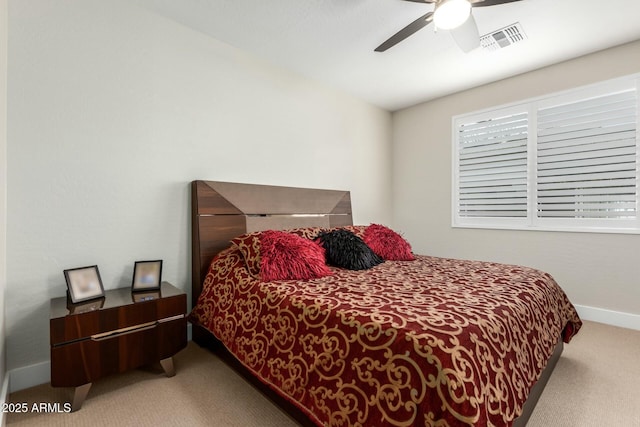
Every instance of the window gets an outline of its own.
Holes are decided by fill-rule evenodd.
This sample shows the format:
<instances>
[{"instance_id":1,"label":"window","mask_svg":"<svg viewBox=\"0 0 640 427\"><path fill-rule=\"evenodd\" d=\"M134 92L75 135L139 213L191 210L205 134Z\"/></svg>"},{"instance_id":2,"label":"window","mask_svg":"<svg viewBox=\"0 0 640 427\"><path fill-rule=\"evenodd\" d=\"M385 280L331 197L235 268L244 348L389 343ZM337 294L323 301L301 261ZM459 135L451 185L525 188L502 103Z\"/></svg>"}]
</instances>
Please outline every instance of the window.
<instances>
[{"instance_id":1,"label":"window","mask_svg":"<svg viewBox=\"0 0 640 427\"><path fill-rule=\"evenodd\" d=\"M453 226L464 227L532 229L576 231L640 232L639 202L640 172L638 85L640 76L634 76L508 106L456 117L453 121L454 140L453 171Z\"/></svg>"}]
</instances>

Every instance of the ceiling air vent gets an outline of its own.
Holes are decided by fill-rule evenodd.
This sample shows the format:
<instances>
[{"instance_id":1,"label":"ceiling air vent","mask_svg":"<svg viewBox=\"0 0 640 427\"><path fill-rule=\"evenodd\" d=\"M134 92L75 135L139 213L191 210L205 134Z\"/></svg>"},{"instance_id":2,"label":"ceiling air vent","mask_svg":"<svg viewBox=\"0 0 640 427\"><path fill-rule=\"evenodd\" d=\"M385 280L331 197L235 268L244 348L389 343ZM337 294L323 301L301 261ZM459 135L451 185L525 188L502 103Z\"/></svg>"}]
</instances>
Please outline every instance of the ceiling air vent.
<instances>
[{"instance_id":1,"label":"ceiling air vent","mask_svg":"<svg viewBox=\"0 0 640 427\"><path fill-rule=\"evenodd\" d=\"M526 35L523 30L521 24L518 22L516 23L484 35L480 39L481 47L486 50L493 51L504 48L511 45L522 41L526 39Z\"/></svg>"}]
</instances>

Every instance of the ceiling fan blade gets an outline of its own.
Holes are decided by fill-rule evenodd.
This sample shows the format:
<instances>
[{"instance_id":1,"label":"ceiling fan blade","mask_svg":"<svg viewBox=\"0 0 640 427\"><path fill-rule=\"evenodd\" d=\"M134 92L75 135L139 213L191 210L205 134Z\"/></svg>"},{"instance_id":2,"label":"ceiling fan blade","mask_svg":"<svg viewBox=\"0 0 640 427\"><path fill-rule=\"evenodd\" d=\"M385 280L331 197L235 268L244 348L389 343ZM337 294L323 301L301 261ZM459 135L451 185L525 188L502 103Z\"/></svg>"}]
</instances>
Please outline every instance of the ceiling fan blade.
<instances>
[{"instance_id":1,"label":"ceiling fan blade","mask_svg":"<svg viewBox=\"0 0 640 427\"><path fill-rule=\"evenodd\" d=\"M467 20L460 26L449 31L450 32L454 40L462 50L466 53L480 46L480 37L477 25L472 13Z\"/></svg>"},{"instance_id":2,"label":"ceiling fan blade","mask_svg":"<svg viewBox=\"0 0 640 427\"><path fill-rule=\"evenodd\" d=\"M429 24L433 21L433 12L428 12L405 27L391 37L375 49L376 52L383 52L397 44Z\"/></svg>"},{"instance_id":3,"label":"ceiling fan blade","mask_svg":"<svg viewBox=\"0 0 640 427\"><path fill-rule=\"evenodd\" d=\"M432 4L436 2L436 0L403 0L405 1L421 3L425 3Z\"/></svg>"},{"instance_id":4,"label":"ceiling fan blade","mask_svg":"<svg viewBox=\"0 0 640 427\"><path fill-rule=\"evenodd\" d=\"M471 0L471 3L472 7L485 7L503 4L519 1L523 1L521 0Z\"/></svg>"}]
</instances>

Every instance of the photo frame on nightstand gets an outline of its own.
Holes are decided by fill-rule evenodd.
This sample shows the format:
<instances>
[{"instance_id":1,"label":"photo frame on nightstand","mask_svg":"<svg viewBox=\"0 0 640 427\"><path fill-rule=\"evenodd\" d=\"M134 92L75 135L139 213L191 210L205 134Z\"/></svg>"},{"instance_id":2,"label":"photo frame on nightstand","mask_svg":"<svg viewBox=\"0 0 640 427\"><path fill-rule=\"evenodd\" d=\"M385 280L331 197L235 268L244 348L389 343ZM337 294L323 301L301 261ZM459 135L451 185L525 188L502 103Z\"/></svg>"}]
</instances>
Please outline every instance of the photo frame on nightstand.
<instances>
[{"instance_id":1,"label":"photo frame on nightstand","mask_svg":"<svg viewBox=\"0 0 640 427\"><path fill-rule=\"evenodd\" d=\"M134 270L132 282L132 292L145 291L151 291L160 289L162 270L162 260L153 260L151 261L136 261L134 265Z\"/></svg>"},{"instance_id":2,"label":"photo frame on nightstand","mask_svg":"<svg viewBox=\"0 0 640 427\"><path fill-rule=\"evenodd\" d=\"M104 297L104 290L97 264L93 266L89 266L65 270L63 271L71 301L74 304L99 298Z\"/></svg>"}]
</instances>

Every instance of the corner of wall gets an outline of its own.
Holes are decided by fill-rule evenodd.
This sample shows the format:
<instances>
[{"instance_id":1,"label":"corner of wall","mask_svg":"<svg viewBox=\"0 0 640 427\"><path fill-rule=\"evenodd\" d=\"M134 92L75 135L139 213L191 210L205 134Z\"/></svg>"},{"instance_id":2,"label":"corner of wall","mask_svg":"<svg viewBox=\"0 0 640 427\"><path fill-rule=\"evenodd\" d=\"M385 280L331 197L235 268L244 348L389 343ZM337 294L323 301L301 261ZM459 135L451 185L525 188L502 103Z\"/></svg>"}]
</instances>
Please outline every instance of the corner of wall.
<instances>
[{"instance_id":1,"label":"corner of wall","mask_svg":"<svg viewBox=\"0 0 640 427\"><path fill-rule=\"evenodd\" d=\"M8 43L8 0L0 0L0 231L0 346L0 383L2 387L0 394L0 403L6 402L8 398L8 376L6 372L5 343L6 338L5 329L5 300L6 278L6 201L7 189L6 178L7 162L6 158L7 148L7 93ZM0 412L0 425L5 425L6 421L3 413Z\"/></svg>"},{"instance_id":2,"label":"corner of wall","mask_svg":"<svg viewBox=\"0 0 640 427\"><path fill-rule=\"evenodd\" d=\"M8 398L9 396L8 392L9 384L9 376L5 374L4 379L2 383L2 387L0 393L0 404L3 404L8 402ZM4 416L4 412L0 412L0 426L4 427L6 424L6 417Z\"/></svg>"}]
</instances>

